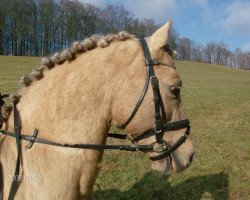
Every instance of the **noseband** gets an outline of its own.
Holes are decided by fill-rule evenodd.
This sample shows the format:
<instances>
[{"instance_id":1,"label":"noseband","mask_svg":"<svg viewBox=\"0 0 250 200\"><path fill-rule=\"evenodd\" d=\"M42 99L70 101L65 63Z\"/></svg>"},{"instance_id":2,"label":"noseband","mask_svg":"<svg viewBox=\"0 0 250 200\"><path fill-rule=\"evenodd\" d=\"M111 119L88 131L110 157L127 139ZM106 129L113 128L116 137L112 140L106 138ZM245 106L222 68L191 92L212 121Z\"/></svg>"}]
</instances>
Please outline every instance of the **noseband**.
<instances>
[{"instance_id":1,"label":"noseband","mask_svg":"<svg viewBox=\"0 0 250 200\"><path fill-rule=\"evenodd\" d=\"M153 91L155 116L154 114L155 122L155 127L132 139L131 141L136 144L138 142L143 139L154 136L156 141L151 144L147 145L136 145L132 146L126 145L111 145L89 144L63 144L36 137L38 136L38 131L39 130L35 129L32 136L23 134L21 134L21 128L19 122L19 113L16 106L16 103L13 104L14 118L14 132L10 132L2 130L0 132L1 134L16 138L17 154L17 158L15 172L15 176L19 176L20 167L21 147L21 141L24 140L29 142L25 149L31 149L34 143L38 143L43 144L61 147L73 148L82 149L88 149L103 150L107 149L114 150L137 151L139 150L149 152L154 152L159 154L149 158L154 161L162 159L169 156L173 152L186 141L190 131L189 120L185 118L181 120L167 123L165 119L166 119L164 106L160 92L158 79L155 74L154 67L156 65L166 65L170 67L173 66L161 63L158 59L152 60L148 46L145 39L141 39L140 42L142 49L144 53L146 69L147 71L145 85L133 111L126 122L117 127L121 129L125 129L132 120L136 114L145 96L149 86L150 81ZM171 146L162 138L165 132L178 130L186 128L186 129L183 135L178 139L176 143ZM17 190L18 184L17 180L13 179L8 200L13 200ZM0 95L0 129L2 125L3 121L3 117L1 114L1 110L5 103L4 103L3 99L10 95ZM117 134L109 133L108 136L120 139L129 139L126 135L122 134ZM156 143L161 146L154 151L154 146Z\"/></svg>"}]
</instances>

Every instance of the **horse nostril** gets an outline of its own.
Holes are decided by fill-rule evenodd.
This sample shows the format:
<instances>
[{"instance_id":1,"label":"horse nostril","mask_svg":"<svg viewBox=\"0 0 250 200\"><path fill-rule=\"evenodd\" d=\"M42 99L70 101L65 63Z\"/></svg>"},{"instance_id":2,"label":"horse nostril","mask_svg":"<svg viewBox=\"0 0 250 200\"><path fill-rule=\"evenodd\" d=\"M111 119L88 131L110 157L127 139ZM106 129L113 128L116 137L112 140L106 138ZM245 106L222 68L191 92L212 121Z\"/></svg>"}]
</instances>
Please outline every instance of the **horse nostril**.
<instances>
[{"instance_id":1,"label":"horse nostril","mask_svg":"<svg viewBox=\"0 0 250 200\"><path fill-rule=\"evenodd\" d=\"M189 163L193 163L192 162L194 158L194 154L196 153L194 153L190 156Z\"/></svg>"}]
</instances>

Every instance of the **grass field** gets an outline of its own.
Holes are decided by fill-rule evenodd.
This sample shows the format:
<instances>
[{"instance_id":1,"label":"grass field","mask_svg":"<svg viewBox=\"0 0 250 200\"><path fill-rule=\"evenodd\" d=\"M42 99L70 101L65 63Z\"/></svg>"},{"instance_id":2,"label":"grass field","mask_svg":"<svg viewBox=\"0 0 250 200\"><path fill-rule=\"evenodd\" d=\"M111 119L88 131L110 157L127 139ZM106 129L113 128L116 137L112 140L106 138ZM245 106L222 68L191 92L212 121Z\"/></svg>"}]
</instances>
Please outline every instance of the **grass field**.
<instances>
[{"instance_id":1,"label":"grass field","mask_svg":"<svg viewBox=\"0 0 250 200\"><path fill-rule=\"evenodd\" d=\"M235 69L207 64L188 62L176 62L177 68L182 78L184 85L182 92L182 98L185 115L191 119L192 131L191 136L195 142L196 152L196 159L192 166L184 172L173 175L167 179L159 176L158 174L150 171L150 161L141 153L130 153L115 151L106 151L104 157L102 170L95 187L95 196L97 200L123 200L127 199L136 200L142 199L146 200L185 199L191 200L206 199L227 200L250 199L250 164L249 160L250 154L250 71ZM8 57L0 56L0 92L15 92L20 86L18 82L20 76L34 68L39 62L39 58L15 57ZM109 140L109 143L119 142L120 141Z\"/></svg>"}]
</instances>

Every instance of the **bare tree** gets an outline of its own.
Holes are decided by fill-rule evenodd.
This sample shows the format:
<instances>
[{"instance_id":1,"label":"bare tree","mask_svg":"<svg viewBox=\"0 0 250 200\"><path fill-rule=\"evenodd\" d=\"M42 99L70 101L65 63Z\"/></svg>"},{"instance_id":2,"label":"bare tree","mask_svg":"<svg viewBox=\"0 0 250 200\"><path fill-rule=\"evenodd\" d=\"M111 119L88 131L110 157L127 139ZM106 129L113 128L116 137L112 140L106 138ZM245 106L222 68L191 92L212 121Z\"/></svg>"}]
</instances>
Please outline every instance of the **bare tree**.
<instances>
[{"instance_id":1,"label":"bare tree","mask_svg":"<svg viewBox=\"0 0 250 200\"><path fill-rule=\"evenodd\" d=\"M193 43L192 51L191 60L194 61L200 62L204 62L203 46L204 45Z\"/></svg>"},{"instance_id":2,"label":"bare tree","mask_svg":"<svg viewBox=\"0 0 250 200\"><path fill-rule=\"evenodd\" d=\"M124 30L134 34L139 38L147 36L153 33L159 26L153 19L145 19L141 20L137 18L130 12L121 5L112 4L108 5L104 8L99 8L91 4L82 3L77 0L0 0L0 54L11 55L32 55L37 56L42 55L46 55L66 47L75 40L81 40L93 34L104 34L112 32L115 33ZM229 50L228 45L223 42L210 42L205 45L198 44L188 38L181 38L176 30L172 29L170 33L170 38L169 43L173 48L179 50L177 59L213 63L211 64L225 65L245 69L249 69L250 62L249 59L249 52L244 52L240 49L236 49L233 53Z\"/></svg>"},{"instance_id":3,"label":"bare tree","mask_svg":"<svg viewBox=\"0 0 250 200\"><path fill-rule=\"evenodd\" d=\"M131 16L130 16L131 14L122 6L118 5L114 5L110 4L111 5L107 5L102 11L102 16L105 20L105 26L104 26L106 30L103 31L107 32L116 32L121 30L125 30L128 20Z\"/></svg>"},{"instance_id":4,"label":"bare tree","mask_svg":"<svg viewBox=\"0 0 250 200\"><path fill-rule=\"evenodd\" d=\"M0 54L1 56L4 52L3 44L4 42L5 37L4 34L4 29L6 25L5 26L6 20L6 0L0 0L0 38L1 36L0 41Z\"/></svg>"},{"instance_id":5,"label":"bare tree","mask_svg":"<svg viewBox=\"0 0 250 200\"><path fill-rule=\"evenodd\" d=\"M212 61L214 60L215 44L214 42L211 42L207 43L206 47L205 45L203 52L204 50L205 62L211 63L215 63Z\"/></svg>"},{"instance_id":6,"label":"bare tree","mask_svg":"<svg viewBox=\"0 0 250 200\"><path fill-rule=\"evenodd\" d=\"M177 49L178 43L179 39L180 41L180 36L178 32L172 27L170 31L170 35L168 43L170 44L173 49Z\"/></svg>"},{"instance_id":7,"label":"bare tree","mask_svg":"<svg viewBox=\"0 0 250 200\"><path fill-rule=\"evenodd\" d=\"M191 59L193 43L190 39L186 38L181 38L178 43L178 58L181 60L186 60L190 61Z\"/></svg>"}]
</instances>

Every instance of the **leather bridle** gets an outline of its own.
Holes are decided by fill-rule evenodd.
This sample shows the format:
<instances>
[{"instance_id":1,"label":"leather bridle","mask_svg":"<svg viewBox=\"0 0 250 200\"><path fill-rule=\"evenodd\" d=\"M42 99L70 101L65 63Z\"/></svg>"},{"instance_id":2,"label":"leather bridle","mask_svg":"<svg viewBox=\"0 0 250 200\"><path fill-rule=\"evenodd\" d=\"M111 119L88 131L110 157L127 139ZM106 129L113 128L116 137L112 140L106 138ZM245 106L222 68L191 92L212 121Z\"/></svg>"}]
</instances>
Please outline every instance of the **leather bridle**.
<instances>
[{"instance_id":1,"label":"leather bridle","mask_svg":"<svg viewBox=\"0 0 250 200\"><path fill-rule=\"evenodd\" d=\"M150 51L146 41L143 37L140 41L141 46L144 54L147 73L146 74L146 79L143 90L138 100L134 109L128 119L121 125L117 127L123 129L132 121L132 120L136 114L145 96L149 86L150 81L153 91L154 108L155 112L154 118L155 122L155 127L136 137L132 139L132 143L136 143L143 139L153 136L155 136L155 141L151 144L152 146L157 143L161 147L156 151L160 154L149 158L154 161L165 158L165 157L170 156L171 153L177 149L180 145L184 143L187 138L189 134L190 129L189 120L185 118L181 120L173 122L166 122L166 119L164 106L160 92L159 83L158 79L155 74L154 67L156 65L161 65L162 63L157 59L152 60L151 58ZM177 130L185 128L187 129L182 136L178 140L174 145L170 146L163 138L164 132ZM171 65L163 64L169 67L173 67Z\"/></svg>"},{"instance_id":2,"label":"leather bridle","mask_svg":"<svg viewBox=\"0 0 250 200\"><path fill-rule=\"evenodd\" d=\"M112 137L120 139L130 139L135 145L132 146L128 145L111 145L89 144L63 144L36 137L38 136L38 131L39 130L35 129L32 136L23 134L21 134L21 128L19 122L19 114L15 103L13 103L14 121L14 132L10 132L2 130L0 130L1 134L16 138L17 154L17 158L15 172L14 176L19 176L20 167L21 151L21 140L30 141L26 148L31 149L34 143L38 143L43 144L61 147L73 148L82 149L88 149L103 150L107 149L114 150L135 151L154 152L159 154L149 158L154 161L162 159L169 156L173 152L180 146L185 142L188 137L190 129L189 122L186 118L178 121L172 122L166 122L166 119L164 106L160 92L158 79L155 74L154 67L156 65L165 65L169 67L174 67L169 65L161 63L160 61L156 59L152 60L148 46L146 41L143 37L140 41L141 46L144 53L146 69L147 71L145 84L141 94L138 100L134 109L126 122L121 125L116 127L121 129L125 129L135 116L145 96L149 86L150 81L153 90L155 115L154 116L155 123L155 127L132 139L123 134L119 134L109 133L107 137ZM178 130L186 128L186 129L183 135L178 139L176 143L171 146L162 138L165 132ZM18 186L18 180L13 179L8 199L13 200L17 190ZM156 137L154 143L147 145L136 145L139 141L152 136ZM4 105L3 99L10 95L0 95L0 110ZM0 111L0 126L3 122L3 118ZM156 143L161 146L154 151L154 146Z\"/></svg>"}]
</instances>

